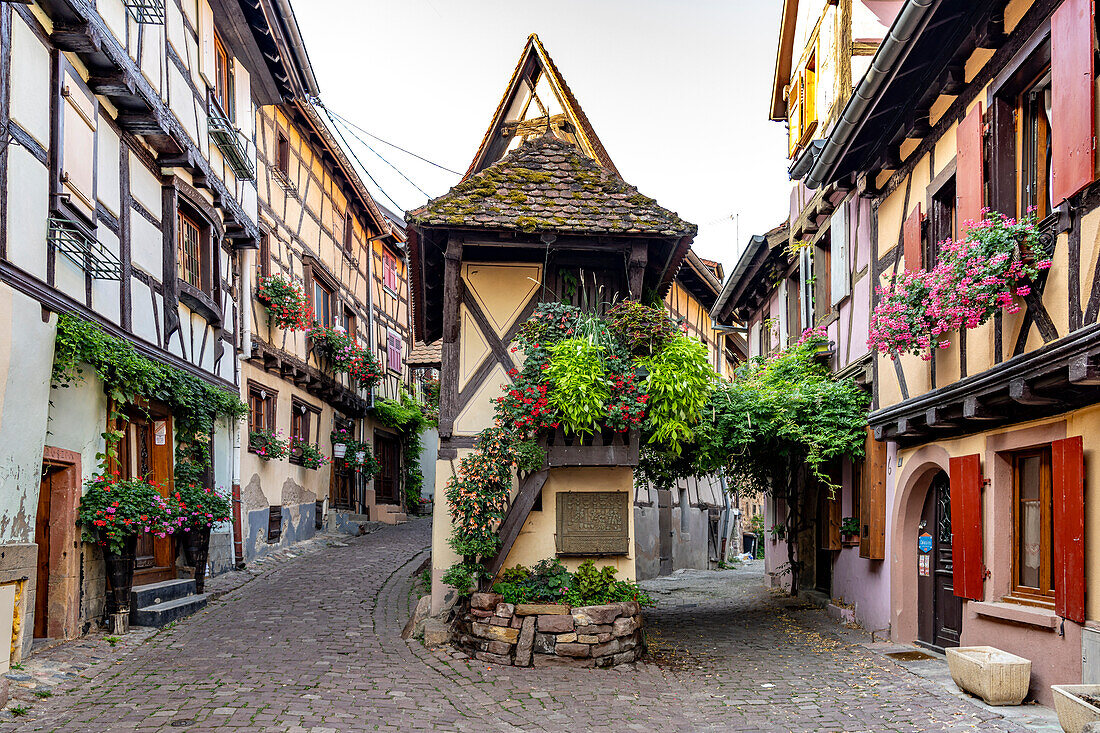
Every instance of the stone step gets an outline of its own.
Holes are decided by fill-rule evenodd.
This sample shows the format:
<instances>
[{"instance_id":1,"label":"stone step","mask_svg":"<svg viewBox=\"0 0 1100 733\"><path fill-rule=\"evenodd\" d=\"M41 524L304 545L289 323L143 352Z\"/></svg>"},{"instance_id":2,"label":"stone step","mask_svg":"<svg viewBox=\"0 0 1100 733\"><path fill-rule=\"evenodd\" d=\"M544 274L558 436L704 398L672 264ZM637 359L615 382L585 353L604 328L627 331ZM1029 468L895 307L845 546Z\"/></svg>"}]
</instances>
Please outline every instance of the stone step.
<instances>
[{"instance_id":1,"label":"stone step","mask_svg":"<svg viewBox=\"0 0 1100 733\"><path fill-rule=\"evenodd\" d=\"M165 602L183 598L194 594L196 589L194 579L175 579L133 587L131 595L131 609L142 608Z\"/></svg>"},{"instance_id":2,"label":"stone step","mask_svg":"<svg viewBox=\"0 0 1100 733\"><path fill-rule=\"evenodd\" d=\"M138 626L157 627L163 627L175 621L196 613L207 605L208 597L205 593L200 595L192 595L134 609L131 613L131 623Z\"/></svg>"}]
</instances>

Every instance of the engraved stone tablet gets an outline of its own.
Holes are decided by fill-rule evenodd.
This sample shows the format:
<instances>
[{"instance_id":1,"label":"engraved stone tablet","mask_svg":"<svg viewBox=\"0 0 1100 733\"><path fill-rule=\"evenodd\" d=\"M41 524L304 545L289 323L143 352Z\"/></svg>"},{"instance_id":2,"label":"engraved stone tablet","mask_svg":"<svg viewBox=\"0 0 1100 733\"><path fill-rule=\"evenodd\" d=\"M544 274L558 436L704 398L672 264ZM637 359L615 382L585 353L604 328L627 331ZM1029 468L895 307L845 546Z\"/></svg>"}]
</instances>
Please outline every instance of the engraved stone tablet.
<instances>
[{"instance_id":1,"label":"engraved stone tablet","mask_svg":"<svg viewBox=\"0 0 1100 733\"><path fill-rule=\"evenodd\" d=\"M629 492L559 492L556 496L556 511L557 523L556 546L558 555L623 555L629 553L629 513L630 509Z\"/></svg>"}]
</instances>

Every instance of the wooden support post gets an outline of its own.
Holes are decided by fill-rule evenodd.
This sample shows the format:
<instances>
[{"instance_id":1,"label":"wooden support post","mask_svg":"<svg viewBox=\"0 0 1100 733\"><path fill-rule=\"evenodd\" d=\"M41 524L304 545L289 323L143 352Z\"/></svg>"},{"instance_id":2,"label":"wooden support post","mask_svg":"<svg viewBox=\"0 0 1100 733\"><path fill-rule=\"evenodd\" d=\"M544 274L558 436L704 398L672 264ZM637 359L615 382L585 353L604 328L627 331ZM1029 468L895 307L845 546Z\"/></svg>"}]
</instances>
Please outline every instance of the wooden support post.
<instances>
[{"instance_id":1,"label":"wooden support post","mask_svg":"<svg viewBox=\"0 0 1100 733\"><path fill-rule=\"evenodd\" d=\"M487 567L490 578L482 582L490 583L506 562L508 555L548 478L549 470L544 469L527 475L521 484L518 493L502 523L499 532L501 543L499 551Z\"/></svg>"},{"instance_id":2,"label":"wooden support post","mask_svg":"<svg viewBox=\"0 0 1100 733\"><path fill-rule=\"evenodd\" d=\"M461 265L463 242L454 234L449 237L445 258L442 360L440 401L439 436L443 438L451 436L458 403L459 359L460 305L462 298L463 285L461 277Z\"/></svg>"}]
</instances>

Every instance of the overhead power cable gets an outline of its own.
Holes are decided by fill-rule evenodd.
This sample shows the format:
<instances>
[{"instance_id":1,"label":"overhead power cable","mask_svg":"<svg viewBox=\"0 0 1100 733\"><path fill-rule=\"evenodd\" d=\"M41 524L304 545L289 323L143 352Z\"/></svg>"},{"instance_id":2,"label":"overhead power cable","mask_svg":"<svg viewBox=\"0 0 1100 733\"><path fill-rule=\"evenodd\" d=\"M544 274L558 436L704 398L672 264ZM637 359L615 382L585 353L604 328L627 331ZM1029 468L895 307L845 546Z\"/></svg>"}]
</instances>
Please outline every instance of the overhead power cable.
<instances>
[{"instance_id":1,"label":"overhead power cable","mask_svg":"<svg viewBox=\"0 0 1100 733\"><path fill-rule=\"evenodd\" d=\"M366 130L321 104L321 105L332 118L340 120L342 123L375 140L440 169L455 175L463 175L459 172L451 169L393 143L381 138Z\"/></svg>"},{"instance_id":2,"label":"overhead power cable","mask_svg":"<svg viewBox=\"0 0 1100 733\"><path fill-rule=\"evenodd\" d=\"M374 185L383 196L394 206L396 211L400 212L404 210L402 206L395 201L385 190L371 174L363 162L355 153L339 127L334 126L334 130L340 139L348 153L352 156L360 169Z\"/></svg>"},{"instance_id":3,"label":"overhead power cable","mask_svg":"<svg viewBox=\"0 0 1100 733\"><path fill-rule=\"evenodd\" d=\"M413 181L402 171L375 150L345 122L341 118L330 113L330 115L336 123L344 127L349 134L401 176L405 180L427 198L431 199L431 195L426 192Z\"/></svg>"}]
</instances>

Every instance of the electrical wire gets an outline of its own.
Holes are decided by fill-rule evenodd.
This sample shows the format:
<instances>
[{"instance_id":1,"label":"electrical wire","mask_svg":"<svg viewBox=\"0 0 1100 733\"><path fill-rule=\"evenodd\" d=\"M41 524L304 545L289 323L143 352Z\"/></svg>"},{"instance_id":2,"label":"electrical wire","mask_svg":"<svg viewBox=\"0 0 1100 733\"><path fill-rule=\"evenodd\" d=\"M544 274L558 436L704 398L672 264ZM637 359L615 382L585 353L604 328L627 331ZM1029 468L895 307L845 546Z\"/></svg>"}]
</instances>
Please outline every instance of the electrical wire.
<instances>
[{"instance_id":1,"label":"electrical wire","mask_svg":"<svg viewBox=\"0 0 1100 733\"><path fill-rule=\"evenodd\" d=\"M339 119L344 124L351 127L375 140L440 169L455 175L462 175L461 173L444 166L379 137L357 125L326 107L322 103L318 102L321 107L331 116L335 119Z\"/></svg>"},{"instance_id":2,"label":"electrical wire","mask_svg":"<svg viewBox=\"0 0 1100 733\"><path fill-rule=\"evenodd\" d=\"M362 161L355 153L339 128L334 125L334 131L339 137L347 151L354 159L360 169L374 185L382 195L391 202L397 211L403 211L403 207L394 200L385 190L371 174Z\"/></svg>"},{"instance_id":3,"label":"electrical wire","mask_svg":"<svg viewBox=\"0 0 1100 733\"><path fill-rule=\"evenodd\" d=\"M344 127L347 132L371 152L395 171L411 185L426 197L430 199L431 195L426 192L413 181L402 171L375 150L345 122L330 113L330 116L334 122Z\"/></svg>"}]
</instances>

